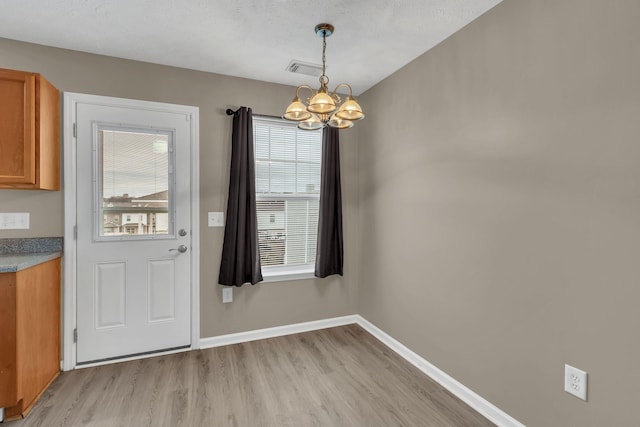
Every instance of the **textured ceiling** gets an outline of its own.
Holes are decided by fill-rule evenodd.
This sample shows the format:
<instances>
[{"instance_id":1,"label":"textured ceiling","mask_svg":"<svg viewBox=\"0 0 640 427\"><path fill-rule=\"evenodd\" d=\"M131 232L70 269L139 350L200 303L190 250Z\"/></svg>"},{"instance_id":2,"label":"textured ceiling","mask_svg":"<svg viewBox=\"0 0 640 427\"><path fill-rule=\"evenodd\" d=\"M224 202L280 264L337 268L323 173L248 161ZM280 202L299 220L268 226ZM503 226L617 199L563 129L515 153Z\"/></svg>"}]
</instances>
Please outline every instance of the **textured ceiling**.
<instances>
[{"instance_id":1,"label":"textured ceiling","mask_svg":"<svg viewBox=\"0 0 640 427\"><path fill-rule=\"evenodd\" d=\"M317 23L328 22L335 26L335 32L327 41L327 75L331 78L330 87L340 82L351 83L356 94L361 93L437 44L500 2L499 0L244 0L0 0L0 37L112 56L291 85L306 83L317 87L317 78L293 74L285 69L292 59L317 64L321 63L322 41L313 31Z\"/></svg>"}]
</instances>

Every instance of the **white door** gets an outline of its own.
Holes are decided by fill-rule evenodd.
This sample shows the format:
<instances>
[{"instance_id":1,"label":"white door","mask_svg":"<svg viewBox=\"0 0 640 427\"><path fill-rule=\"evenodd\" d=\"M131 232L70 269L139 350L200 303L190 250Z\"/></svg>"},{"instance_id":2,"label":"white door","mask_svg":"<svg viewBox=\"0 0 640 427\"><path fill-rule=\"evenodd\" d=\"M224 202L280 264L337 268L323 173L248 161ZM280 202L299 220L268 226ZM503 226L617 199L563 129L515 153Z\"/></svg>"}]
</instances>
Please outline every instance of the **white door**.
<instances>
[{"instance_id":1,"label":"white door","mask_svg":"<svg viewBox=\"0 0 640 427\"><path fill-rule=\"evenodd\" d=\"M76 107L77 258L76 271L77 335L76 360L78 364L189 347L191 342L191 196L190 179L191 115L159 108L158 104L138 102L135 107L114 104L112 99L108 104L79 102Z\"/></svg>"}]
</instances>

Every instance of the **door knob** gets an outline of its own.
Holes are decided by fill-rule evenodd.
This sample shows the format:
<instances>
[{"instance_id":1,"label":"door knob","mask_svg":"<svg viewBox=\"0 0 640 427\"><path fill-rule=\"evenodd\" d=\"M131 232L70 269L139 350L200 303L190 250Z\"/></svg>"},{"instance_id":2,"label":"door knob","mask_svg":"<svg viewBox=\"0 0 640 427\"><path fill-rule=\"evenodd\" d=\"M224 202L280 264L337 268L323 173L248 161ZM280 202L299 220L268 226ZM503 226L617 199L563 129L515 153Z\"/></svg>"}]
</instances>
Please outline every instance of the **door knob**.
<instances>
[{"instance_id":1,"label":"door knob","mask_svg":"<svg viewBox=\"0 0 640 427\"><path fill-rule=\"evenodd\" d=\"M187 251L187 246L183 245L179 245L178 248L173 248L168 250L171 251L177 251L181 253L183 253Z\"/></svg>"}]
</instances>

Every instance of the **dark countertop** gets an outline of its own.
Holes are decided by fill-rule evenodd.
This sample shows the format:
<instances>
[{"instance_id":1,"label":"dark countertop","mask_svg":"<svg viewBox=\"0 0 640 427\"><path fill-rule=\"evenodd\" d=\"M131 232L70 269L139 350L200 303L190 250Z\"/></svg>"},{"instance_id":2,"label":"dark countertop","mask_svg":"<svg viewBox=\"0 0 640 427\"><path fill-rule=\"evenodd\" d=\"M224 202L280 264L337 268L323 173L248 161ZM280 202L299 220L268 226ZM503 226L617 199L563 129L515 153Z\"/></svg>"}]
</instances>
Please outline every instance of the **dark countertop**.
<instances>
[{"instance_id":1,"label":"dark countertop","mask_svg":"<svg viewBox=\"0 0 640 427\"><path fill-rule=\"evenodd\" d=\"M59 237L54 237L50 238L12 238L0 239L0 273L12 273L58 258L62 257L62 250L63 238Z\"/></svg>"},{"instance_id":2,"label":"dark countertop","mask_svg":"<svg viewBox=\"0 0 640 427\"><path fill-rule=\"evenodd\" d=\"M18 254L12 255L0 255L0 273L8 273L15 272L61 257L62 253L60 252L51 252L47 253Z\"/></svg>"},{"instance_id":3,"label":"dark countertop","mask_svg":"<svg viewBox=\"0 0 640 427\"><path fill-rule=\"evenodd\" d=\"M45 238L0 238L0 255L11 255L24 254L39 253L62 252L63 248L63 237L47 237Z\"/></svg>"}]
</instances>

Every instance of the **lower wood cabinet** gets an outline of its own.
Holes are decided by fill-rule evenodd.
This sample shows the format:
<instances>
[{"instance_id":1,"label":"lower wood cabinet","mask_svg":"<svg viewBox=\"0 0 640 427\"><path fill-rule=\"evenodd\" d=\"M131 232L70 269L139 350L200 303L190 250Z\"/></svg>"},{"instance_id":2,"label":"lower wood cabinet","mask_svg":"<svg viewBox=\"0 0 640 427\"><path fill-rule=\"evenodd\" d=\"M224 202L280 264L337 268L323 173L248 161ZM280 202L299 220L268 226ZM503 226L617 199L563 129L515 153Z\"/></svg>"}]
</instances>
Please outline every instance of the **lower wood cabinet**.
<instances>
[{"instance_id":1,"label":"lower wood cabinet","mask_svg":"<svg viewBox=\"0 0 640 427\"><path fill-rule=\"evenodd\" d=\"M0 376L0 408L5 407L5 420L20 418L27 413L40 395L59 373L60 369L60 260L59 258L13 273L0 273Z\"/></svg>"}]
</instances>

